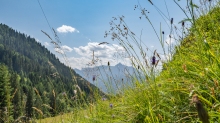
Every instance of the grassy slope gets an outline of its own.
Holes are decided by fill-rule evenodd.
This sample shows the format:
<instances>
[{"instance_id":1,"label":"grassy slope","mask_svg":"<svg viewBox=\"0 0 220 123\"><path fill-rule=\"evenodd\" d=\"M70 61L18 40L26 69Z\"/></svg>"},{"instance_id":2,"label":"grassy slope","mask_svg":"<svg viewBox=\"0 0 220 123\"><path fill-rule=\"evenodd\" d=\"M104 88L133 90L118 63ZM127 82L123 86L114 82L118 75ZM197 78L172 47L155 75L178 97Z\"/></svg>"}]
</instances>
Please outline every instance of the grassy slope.
<instances>
[{"instance_id":1,"label":"grassy slope","mask_svg":"<svg viewBox=\"0 0 220 123\"><path fill-rule=\"evenodd\" d=\"M138 123L147 122L194 122L199 121L197 112L195 106L190 103L193 94L197 94L210 116L210 121L220 122L220 109L220 97L218 80L220 80L220 64L219 53L220 49L219 45L220 41L220 8L216 7L215 9L205 16L201 16L196 20L196 24L190 29L188 31L188 36L185 37L180 46L175 48L175 56L173 56L173 60L169 62L164 66L165 70L157 77L155 81L149 81L149 84L142 83L138 81L133 82L137 84L135 88L127 88L124 92L124 96L116 96L106 101L98 100L96 104L90 104L86 110L82 110L76 113L71 114L70 117L65 119L66 122L70 121L85 122L98 122L102 123L107 122L140 122ZM114 107L109 107L111 102ZM161 83L161 87L157 86ZM55 118L50 118L54 120Z\"/></svg>"}]
</instances>

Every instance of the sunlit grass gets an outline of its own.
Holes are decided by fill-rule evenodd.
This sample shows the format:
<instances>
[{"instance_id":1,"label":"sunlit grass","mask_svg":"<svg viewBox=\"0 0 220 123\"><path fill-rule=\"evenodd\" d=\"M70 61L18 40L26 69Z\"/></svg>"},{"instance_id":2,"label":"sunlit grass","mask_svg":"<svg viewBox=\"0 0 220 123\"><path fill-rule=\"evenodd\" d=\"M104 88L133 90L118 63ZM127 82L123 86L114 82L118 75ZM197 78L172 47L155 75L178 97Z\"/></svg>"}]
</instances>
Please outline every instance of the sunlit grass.
<instances>
[{"instance_id":1,"label":"sunlit grass","mask_svg":"<svg viewBox=\"0 0 220 123\"><path fill-rule=\"evenodd\" d=\"M83 95L76 101L72 101L72 105L74 105L74 111L70 113L64 113L64 115L37 120L37 121L42 123L63 122L76 122L81 123L94 122L98 123L117 122L134 122L141 123L145 122L149 123L170 122L199 122L197 110L191 100L193 95L196 94L202 103L209 115L210 122L220 122L220 101L219 85L220 63L219 55L220 31L220 14L219 1L214 8L206 2L203 7L205 8L209 8L209 14L206 9L200 11L201 15L196 18L191 14L192 19L187 21L193 24L189 29L183 26L182 33L183 34L177 41L181 41L180 44L173 47L169 46L168 51L162 55L173 57L162 61L161 56L154 50L151 55L157 59L157 61L153 61L150 59L146 59L146 53L144 45L140 44L137 37L127 26L122 17L117 18L120 22L121 26L112 21L111 25L120 32L120 35L113 30L111 33L106 33L106 37L110 35L112 39L116 40L124 47L126 51L131 57L131 61L138 72L130 75L128 77L132 78L132 84L125 84L119 91L122 93L114 94L110 88L111 95L105 97L101 96L97 91L91 89L91 98L95 99L88 101L84 100ZM160 41L163 49L165 49L164 41L162 32L160 32L161 37ZM163 67L163 71L158 71L158 62L162 62ZM135 51L131 43L132 41L139 49L139 51ZM197 8L191 4L191 12L193 13L193 7ZM175 27L171 21L171 25L175 30ZM143 14L150 22L145 13ZM142 53L139 57L138 53Z\"/></svg>"}]
</instances>

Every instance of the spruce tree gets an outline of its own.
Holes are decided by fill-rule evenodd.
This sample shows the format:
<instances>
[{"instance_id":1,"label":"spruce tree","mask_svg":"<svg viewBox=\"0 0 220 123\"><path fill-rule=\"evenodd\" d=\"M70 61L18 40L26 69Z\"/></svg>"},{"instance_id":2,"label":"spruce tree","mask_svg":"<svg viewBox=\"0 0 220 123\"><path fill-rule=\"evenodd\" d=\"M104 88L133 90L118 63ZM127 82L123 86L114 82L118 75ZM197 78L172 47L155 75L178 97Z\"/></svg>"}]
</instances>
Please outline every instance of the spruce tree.
<instances>
[{"instance_id":1,"label":"spruce tree","mask_svg":"<svg viewBox=\"0 0 220 123\"><path fill-rule=\"evenodd\" d=\"M33 96L34 92L33 91L33 87L30 87L28 91L27 97L26 108L26 116L27 118L31 118L33 115L33 107L32 109L34 101L33 100Z\"/></svg>"},{"instance_id":2,"label":"spruce tree","mask_svg":"<svg viewBox=\"0 0 220 123\"><path fill-rule=\"evenodd\" d=\"M20 116L22 112L21 105L21 90L19 80L18 74L17 73L13 73L11 76L10 81L11 81L12 91L13 96L12 101L13 107L14 105L13 110L14 108L13 112L13 116L15 120L16 119Z\"/></svg>"},{"instance_id":3,"label":"spruce tree","mask_svg":"<svg viewBox=\"0 0 220 123\"><path fill-rule=\"evenodd\" d=\"M9 120L9 122L13 120L13 118L11 114L12 112L12 105L10 101L11 97L11 90L9 80L8 71L6 66L1 64L0 65L0 113L1 111L0 116L0 122L5 122Z\"/></svg>"}]
</instances>

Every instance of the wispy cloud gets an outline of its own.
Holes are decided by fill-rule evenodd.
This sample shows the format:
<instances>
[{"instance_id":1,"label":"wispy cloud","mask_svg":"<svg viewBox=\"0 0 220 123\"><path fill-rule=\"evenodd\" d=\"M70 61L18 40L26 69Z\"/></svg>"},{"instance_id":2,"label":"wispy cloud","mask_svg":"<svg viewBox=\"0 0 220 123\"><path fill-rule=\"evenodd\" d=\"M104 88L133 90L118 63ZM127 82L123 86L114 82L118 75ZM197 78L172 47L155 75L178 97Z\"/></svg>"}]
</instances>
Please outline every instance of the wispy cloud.
<instances>
[{"instance_id":1,"label":"wispy cloud","mask_svg":"<svg viewBox=\"0 0 220 123\"><path fill-rule=\"evenodd\" d=\"M44 42L45 47L46 46L50 46L51 45L47 42Z\"/></svg>"},{"instance_id":2,"label":"wispy cloud","mask_svg":"<svg viewBox=\"0 0 220 123\"><path fill-rule=\"evenodd\" d=\"M35 37L36 42L40 42L40 40L36 38Z\"/></svg>"},{"instance_id":3,"label":"wispy cloud","mask_svg":"<svg viewBox=\"0 0 220 123\"><path fill-rule=\"evenodd\" d=\"M91 43L91 38L90 40L87 36L86 39L88 39Z\"/></svg>"},{"instance_id":4,"label":"wispy cloud","mask_svg":"<svg viewBox=\"0 0 220 123\"><path fill-rule=\"evenodd\" d=\"M79 33L80 32L76 29L70 26L64 25L61 26L63 27L59 27L58 26L57 31L61 33L65 33L72 32L70 33L75 32Z\"/></svg>"}]
</instances>

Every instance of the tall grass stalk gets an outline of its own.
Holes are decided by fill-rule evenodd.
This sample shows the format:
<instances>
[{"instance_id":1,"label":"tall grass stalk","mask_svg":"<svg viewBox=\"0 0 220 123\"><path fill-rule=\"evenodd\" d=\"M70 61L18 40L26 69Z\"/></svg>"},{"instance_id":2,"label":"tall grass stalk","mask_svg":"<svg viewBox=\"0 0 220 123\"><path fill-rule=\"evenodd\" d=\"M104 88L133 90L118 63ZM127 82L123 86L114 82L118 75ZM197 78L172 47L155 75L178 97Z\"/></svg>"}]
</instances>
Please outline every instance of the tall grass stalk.
<instances>
[{"instance_id":1,"label":"tall grass stalk","mask_svg":"<svg viewBox=\"0 0 220 123\"><path fill-rule=\"evenodd\" d=\"M191 27L182 26L182 29L177 29L177 25L172 22L167 8L167 10L169 17L166 17L164 13L150 0L149 1L151 5L153 5L160 15L165 17L163 19L170 22L170 40L174 38L176 46L172 46L168 41L169 46L165 47L164 35L161 28L158 34L156 30L147 15L146 11L139 5L142 14L148 21L152 27L162 47L164 53L159 53L155 51L151 51L143 41L129 28L127 23L124 20L124 16L112 19L119 20L119 24L111 20L110 25L112 29L108 34L106 31L106 36L111 36L112 39L117 41L125 50L128 55L133 66L136 71L135 73L129 73L128 78L131 78L131 84L122 80L119 82L123 83L123 88L116 87L122 93L115 94L114 89L111 87L113 83L118 84L114 77L112 72L108 80L104 82L107 86L110 96L105 99L95 91L91 89L90 97L95 99L83 108L80 101L74 101L75 105L78 105L73 114L67 115L69 117L63 120L73 122L140 122L156 123L163 122L199 122L197 110L189 101L196 93L204 107L210 117L209 122L220 122L219 103L219 85L220 77L218 76L220 72L219 46L220 35L219 37L220 29L219 22L220 13L219 0L213 5L214 1L203 1L200 12L198 6L191 0L186 0L189 13L180 6L176 0L174 1L180 8L186 16L188 18L181 21L180 24L183 22L192 24ZM155 57L162 66L162 70L159 70L158 65L152 64L152 57ZM165 59L161 59L161 55L165 55ZM178 31L182 34L182 36L179 36Z\"/></svg>"}]
</instances>

